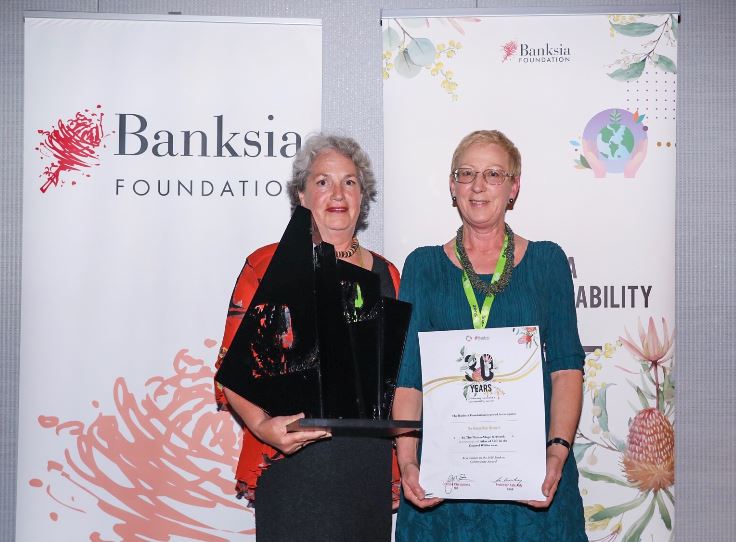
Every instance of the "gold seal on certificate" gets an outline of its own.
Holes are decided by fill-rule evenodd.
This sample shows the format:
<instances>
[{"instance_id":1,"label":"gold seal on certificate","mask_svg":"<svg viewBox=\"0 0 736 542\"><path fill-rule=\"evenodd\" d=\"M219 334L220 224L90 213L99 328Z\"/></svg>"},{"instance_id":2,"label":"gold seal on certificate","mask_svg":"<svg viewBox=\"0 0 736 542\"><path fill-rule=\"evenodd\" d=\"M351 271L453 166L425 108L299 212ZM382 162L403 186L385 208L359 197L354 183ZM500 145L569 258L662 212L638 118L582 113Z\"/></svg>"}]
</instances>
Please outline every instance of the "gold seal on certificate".
<instances>
[{"instance_id":1,"label":"gold seal on certificate","mask_svg":"<svg viewBox=\"0 0 736 542\"><path fill-rule=\"evenodd\" d=\"M545 500L541 487L546 473L545 420L541 349L538 326L431 332L419 332L423 386L423 427L420 482L427 496L448 499L524 500Z\"/></svg>"}]
</instances>

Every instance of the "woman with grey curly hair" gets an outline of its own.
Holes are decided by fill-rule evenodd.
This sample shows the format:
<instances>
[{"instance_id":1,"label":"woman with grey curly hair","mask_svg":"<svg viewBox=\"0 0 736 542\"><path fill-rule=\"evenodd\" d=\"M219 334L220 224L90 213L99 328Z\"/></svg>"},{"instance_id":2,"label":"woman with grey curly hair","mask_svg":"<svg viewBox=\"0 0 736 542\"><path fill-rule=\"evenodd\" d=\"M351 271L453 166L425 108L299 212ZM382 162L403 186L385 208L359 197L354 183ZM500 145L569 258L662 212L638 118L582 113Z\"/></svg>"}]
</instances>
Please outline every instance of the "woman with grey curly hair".
<instances>
[{"instance_id":1,"label":"woman with grey curly hair","mask_svg":"<svg viewBox=\"0 0 736 542\"><path fill-rule=\"evenodd\" d=\"M356 141L351 138L333 135L318 134L307 139L294 159L292 167L292 178L287 184L287 190L293 210L297 205L303 204L299 194L304 194L307 182L313 163L318 156L327 151L333 151L352 161L355 168L362 195L359 214L355 230L362 231L367 227L367 217L370 210L370 203L375 200L377 192L375 186L376 182L372 169L370 159Z\"/></svg>"},{"instance_id":2,"label":"woman with grey curly hair","mask_svg":"<svg viewBox=\"0 0 736 542\"><path fill-rule=\"evenodd\" d=\"M243 397L215 382L218 408L234 411L245 424L242 450L236 471L238 497L247 497L252 506L257 500L256 540L299 541L345 540L388 541L391 536L391 503L398 504L398 469L389 438L335 437L324 431L287 432L287 426L304 415L272 416ZM372 271L379 276L382 296L397 297L399 274L395 266L381 256L360 246L355 232L365 229L371 201L376 201L375 179L368 156L353 139L335 135L317 134L307 138L294 159L291 179L287 184L292 210L299 204L310 210L321 240L334 245L336 257ZM273 244L258 249L247 258L232 295L217 367L227 351L278 246Z\"/></svg>"}]
</instances>

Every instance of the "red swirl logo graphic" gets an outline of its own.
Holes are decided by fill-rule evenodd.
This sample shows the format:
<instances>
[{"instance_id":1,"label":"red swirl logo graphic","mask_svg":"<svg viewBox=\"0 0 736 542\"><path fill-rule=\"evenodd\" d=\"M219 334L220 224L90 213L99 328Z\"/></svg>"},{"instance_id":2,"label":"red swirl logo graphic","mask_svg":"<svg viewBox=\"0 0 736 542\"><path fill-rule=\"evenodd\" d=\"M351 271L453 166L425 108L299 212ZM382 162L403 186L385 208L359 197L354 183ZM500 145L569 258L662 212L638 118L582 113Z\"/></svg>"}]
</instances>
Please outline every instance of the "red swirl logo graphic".
<instances>
[{"instance_id":1,"label":"red swirl logo graphic","mask_svg":"<svg viewBox=\"0 0 736 542\"><path fill-rule=\"evenodd\" d=\"M58 119L56 126L48 130L40 130L36 132L44 137L36 149L41 155L42 160L49 158L53 161L45 166L41 175L45 180L40 189L43 194L52 186L56 187L65 183L61 176L65 172L77 171L99 165L99 157L97 150L102 144L104 134L102 122L104 114L102 111L91 111L85 108L84 112L77 112L74 118L65 121ZM90 177L90 173L82 173L86 177ZM76 185L77 181L72 179L71 184ZM97 105L95 109L100 110L102 105Z\"/></svg>"}]
</instances>

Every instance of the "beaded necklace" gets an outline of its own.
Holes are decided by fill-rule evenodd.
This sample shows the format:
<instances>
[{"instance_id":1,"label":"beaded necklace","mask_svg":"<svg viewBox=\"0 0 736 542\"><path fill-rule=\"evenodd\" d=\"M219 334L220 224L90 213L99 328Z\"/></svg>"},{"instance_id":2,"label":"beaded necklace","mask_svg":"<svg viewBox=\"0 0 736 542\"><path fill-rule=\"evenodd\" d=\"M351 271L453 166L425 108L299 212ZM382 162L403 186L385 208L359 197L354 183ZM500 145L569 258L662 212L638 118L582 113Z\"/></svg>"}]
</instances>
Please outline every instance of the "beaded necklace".
<instances>
[{"instance_id":1,"label":"beaded necklace","mask_svg":"<svg viewBox=\"0 0 736 542\"><path fill-rule=\"evenodd\" d=\"M513 270L514 252L514 233L506 223L504 240L492 279L489 284L485 283L474 270L463 245L463 230L462 225L457 232L455 246L456 255L463 268L462 283L471 311L474 329L482 329L486 327L491 308L496 294L500 292L508 285ZM485 295L482 309L479 308L473 288L482 291Z\"/></svg>"}]
</instances>

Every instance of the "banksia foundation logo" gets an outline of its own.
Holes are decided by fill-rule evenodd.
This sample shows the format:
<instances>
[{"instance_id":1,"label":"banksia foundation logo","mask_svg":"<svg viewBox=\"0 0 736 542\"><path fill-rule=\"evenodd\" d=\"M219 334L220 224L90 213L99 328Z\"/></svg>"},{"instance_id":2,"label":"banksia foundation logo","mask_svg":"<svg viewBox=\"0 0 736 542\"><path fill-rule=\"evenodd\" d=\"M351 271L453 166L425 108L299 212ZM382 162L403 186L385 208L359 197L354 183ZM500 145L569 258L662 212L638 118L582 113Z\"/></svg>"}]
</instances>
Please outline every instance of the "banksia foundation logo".
<instances>
[{"instance_id":1,"label":"banksia foundation logo","mask_svg":"<svg viewBox=\"0 0 736 542\"><path fill-rule=\"evenodd\" d=\"M39 190L45 194L49 188L63 186L66 181L64 174L68 172L78 172L83 176L88 178L92 175L84 171L93 166L99 166L99 157L97 150L102 144L104 133L102 122L104 114L101 110L101 105L97 105L95 112L86 109L82 112L77 112L74 117L65 121L58 119L56 126L48 130L40 129L36 132L44 137L35 150L39 152L43 161L52 160L44 168L39 176L45 180ZM72 186L77 184L77 178L70 178Z\"/></svg>"},{"instance_id":2,"label":"banksia foundation logo","mask_svg":"<svg viewBox=\"0 0 736 542\"><path fill-rule=\"evenodd\" d=\"M501 62L504 63L514 57L517 63L566 63L571 62L572 58L571 48L563 43L538 42L530 43L513 40L509 40L500 46L501 54Z\"/></svg>"},{"instance_id":3,"label":"banksia foundation logo","mask_svg":"<svg viewBox=\"0 0 736 542\"><path fill-rule=\"evenodd\" d=\"M507 60L518 52L518 43L512 40L508 42L501 46L501 49L503 53L502 62L506 62Z\"/></svg>"},{"instance_id":4,"label":"banksia foundation logo","mask_svg":"<svg viewBox=\"0 0 736 542\"><path fill-rule=\"evenodd\" d=\"M603 178L609 173L623 173L625 178L633 178L646 157L648 140L647 135L648 127L643 124L644 116L636 112L632 113L622 109L606 109L593 116L587 124L583 133L582 142L576 139L569 141L579 155L575 162L577 169L592 169L596 178Z\"/></svg>"}]
</instances>

